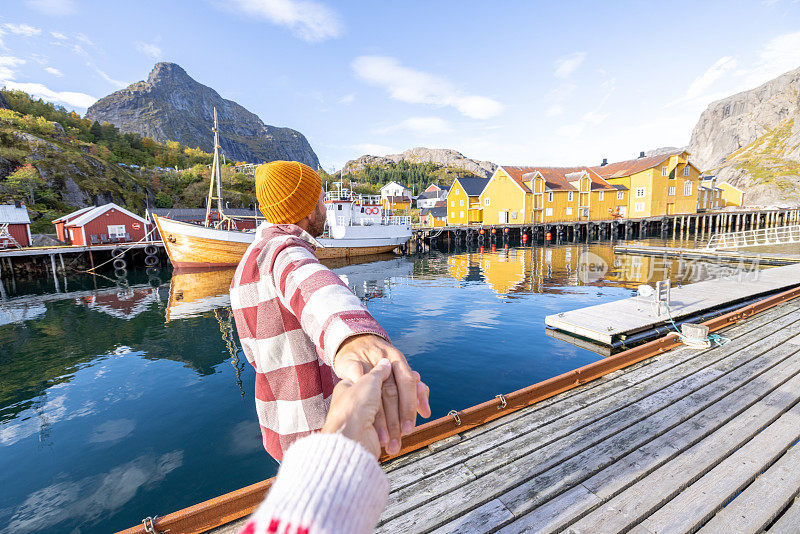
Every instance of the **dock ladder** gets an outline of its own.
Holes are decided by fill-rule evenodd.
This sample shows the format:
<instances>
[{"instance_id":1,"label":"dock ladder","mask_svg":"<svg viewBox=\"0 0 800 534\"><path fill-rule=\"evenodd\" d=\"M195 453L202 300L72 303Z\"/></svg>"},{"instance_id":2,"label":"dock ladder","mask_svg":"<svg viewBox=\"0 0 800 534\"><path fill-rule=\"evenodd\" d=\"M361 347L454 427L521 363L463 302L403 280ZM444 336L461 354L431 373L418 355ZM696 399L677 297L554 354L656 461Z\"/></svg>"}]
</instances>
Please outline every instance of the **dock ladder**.
<instances>
[{"instance_id":1,"label":"dock ladder","mask_svg":"<svg viewBox=\"0 0 800 534\"><path fill-rule=\"evenodd\" d=\"M768 245L783 244L800 243L800 225L790 225L777 227L713 234L705 248L709 250L718 250L735 249L743 247L762 246Z\"/></svg>"}]
</instances>

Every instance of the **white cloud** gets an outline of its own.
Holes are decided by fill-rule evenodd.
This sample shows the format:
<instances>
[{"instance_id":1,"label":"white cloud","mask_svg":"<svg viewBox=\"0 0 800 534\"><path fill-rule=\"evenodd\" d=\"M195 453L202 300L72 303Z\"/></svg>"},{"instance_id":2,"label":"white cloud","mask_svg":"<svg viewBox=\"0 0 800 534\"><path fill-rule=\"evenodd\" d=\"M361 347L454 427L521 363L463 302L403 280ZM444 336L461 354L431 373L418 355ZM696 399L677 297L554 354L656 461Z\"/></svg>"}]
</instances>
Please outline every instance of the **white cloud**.
<instances>
[{"instance_id":1,"label":"white cloud","mask_svg":"<svg viewBox=\"0 0 800 534\"><path fill-rule=\"evenodd\" d=\"M391 98L410 103L429 104L441 107L448 106L455 108L464 115L472 118L481 119L491 118L503 111L503 105L491 98L465 93L455 88L448 80L429 73L402 66L395 58L382 56L359 56L352 63L352 68L358 77L370 84L387 90Z\"/></svg>"},{"instance_id":2,"label":"white cloud","mask_svg":"<svg viewBox=\"0 0 800 534\"><path fill-rule=\"evenodd\" d=\"M2 71L0 71L0 84L4 84L8 89L15 90L20 90L28 93L35 97L41 98L47 101L84 109L96 102L97 98L84 93L64 91L61 92L53 90L40 83L20 83L9 80L2 80Z\"/></svg>"},{"instance_id":3,"label":"white cloud","mask_svg":"<svg viewBox=\"0 0 800 534\"><path fill-rule=\"evenodd\" d=\"M708 88L729 71L736 67L738 62L734 57L729 56L725 56L719 59L691 83L683 98L685 100L690 100L702 95Z\"/></svg>"},{"instance_id":4,"label":"white cloud","mask_svg":"<svg viewBox=\"0 0 800 534\"><path fill-rule=\"evenodd\" d=\"M162 51L160 47L153 43L136 42L136 49L140 52L154 59L158 59L161 57Z\"/></svg>"},{"instance_id":5,"label":"white cloud","mask_svg":"<svg viewBox=\"0 0 800 534\"><path fill-rule=\"evenodd\" d=\"M62 77L63 75L60 70L54 67L46 67L44 70L49 73L53 75L58 77Z\"/></svg>"},{"instance_id":6,"label":"white cloud","mask_svg":"<svg viewBox=\"0 0 800 534\"><path fill-rule=\"evenodd\" d=\"M82 33L78 33L76 36L77 40L82 42L90 46L94 46L93 42L89 37Z\"/></svg>"},{"instance_id":7,"label":"white cloud","mask_svg":"<svg viewBox=\"0 0 800 534\"><path fill-rule=\"evenodd\" d=\"M596 110L586 113L583 117L584 120L593 124L599 124L606 120L610 115L609 113L602 113Z\"/></svg>"},{"instance_id":8,"label":"white cloud","mask_svg":"<svg viewBox=\"0 0 800 534\"><path fill-rule=\"evenodd\" d=\"M62 40L66 40L67 38L68 37L64 34L60 32L50 32L51 36L57 39Z\"/></svg>"},{"instance_id":9,"label":"white cloud","mask_svg":"<svg viewBox=\"0 0 800 534\"><path fill-rule=\"evenodd\" d=\"M103 79L110 84L120 88L127 87L125 86L130 85L126 82L118 80L112 78L105 72L90 62L86 64L91 68Z\"/></svg>"},{"instance_id":10,"label":"white cloud","mask_svg":"<svg viewBox=\"0 0 800 534\"><path fill-rule=\"evenodd\" d=\"M800 31L778 36L769 41L760 51L758 60L753 68L745 72L745 81L749 87L762 84L788 71L798 68L800 64Z\"/></svg>"},{"instance_id":11,"label":"white cloud","mask_svg":"<svg viewBox=\"0 0 800 534\"><path fill-rule=\"evenodd\" d=\"M563 114L564 112L563 106L559 103L554 103L548 107L545 113L547 117L553 117L558 116Z\"/></svg>"},{"instance_id":12,"label":"white cloud","mask_svg":"<svg viewBox=\"0 0 800 534\"><path fill-rule=\"evenodd\" d=\"M369 143L361 143L359 144L349 145L343 148L345 148L357 151L361 155L365 154L381 156L392 153L397 152L396 150L391 147L384 145Z\"/></svg>"},{"instance_id":13,"label":"white cloud","mask_svg":"<svg viewBox=\"0 0 800 534\"><path fill-rule=\"evenodd\" d=\"M27 24L23 24L5 23L3 26L9 31L14 34L30 37L35 36L41 34L41 29L32 26Z\"/></svg>"},{"instance_id":14,"label":"white cloud","mask_svg":"<svg viewBox=\"0 0 800 534\"><path fill-rule=\"evenodd\" d=\"M586 52L576 52L565 57L559 59L555 61L555 71L554 75L558 78L566 79L572 75L580 66L584 61L586 56Z\"/></svg>"},{"instance_id":15,"label":"white cloud","mask_svg":"<svg viewBox=\"0 0 800 534\"><path fill-rule=\"evenodd\" d=\"M338 102L345 105L349 105L353 103L355 100L355 96L354 92L349 94L345 95L338 100Z\"/></svg>"},{"instance_id":16,"label":"white cloud","mask_svg":"<svg viewBox=\"0 0 800 534\"><path fill-rule=\"evenodd\" d=\"M72 0L26 0L26 4L31 8L44 14L49 15L57 16L70 14L76 12L74 1Z\"/></svg>"},{"instance_id":17,"label":"white cloud","mask_svg":"<svg viewBox=\"0 0 800 534\"><path fill-rule=\"evenodd\" d=\"M379 134L385 134L400 131L408 131L418 134L429 135L447 133L452 131L450 124L445 120L438 117L411 117L395 125L375 130Z\"/></svg>"},{"instance_id":18,"label":"white cloud","mask_svg":"<svg viewBox=\"0 0 800 534\"><path fill-rule=\"evenodd\" d=\"M14 80L16 77L16 68L26 63L23 59L11 56L0 56L0 81Z\"/></svg>"},{"instance_id":19,"label":"white cloud","mask_svg":"<svg viewBox=\"0 0 800 534\"><path fill-rule=\"evenodd\" d=\"M288 27L294 35L308 42L318 42L338 37L344 32L344 26L338 13L322 3L309 0L230 0L223 6L234 11L240 11L247 15L259 18L280 26Z\"/></svg>"},{"instance_id":20,"label":"white cloud","mask_svg":"<svg viewBox=\"0 0 800 534\"><path fill-rule=\"evenodd\" d=\"M576 123L564 125L558 128L556 132L557 135L564 137L574 138L579 136L583 131L585 127L585 123Z\"/></svg>"}]
</instances>

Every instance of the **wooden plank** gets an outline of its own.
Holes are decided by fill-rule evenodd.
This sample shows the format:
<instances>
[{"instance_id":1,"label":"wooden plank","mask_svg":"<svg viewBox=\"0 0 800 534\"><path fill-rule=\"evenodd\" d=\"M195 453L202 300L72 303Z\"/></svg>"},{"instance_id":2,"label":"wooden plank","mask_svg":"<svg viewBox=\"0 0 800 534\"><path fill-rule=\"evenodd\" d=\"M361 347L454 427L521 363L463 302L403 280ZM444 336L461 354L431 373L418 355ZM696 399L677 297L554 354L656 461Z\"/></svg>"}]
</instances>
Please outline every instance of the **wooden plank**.
<instances>
[{"instance_id":1,"label":"wooden plank","mask_svg":"<svg viewBox=\"0 0 800 534\"><path fill-rule=\"evenodd\" d=\"M707 534L717 532L744 534L761 532L793 501L800 491L800 445L795 445L773 465L761 475L730 503L712 518L699 532ZM794 526L800 531L800 521Z\"/></svg>"},{"instance_id":2,"label":"wooden plank","mask_svg":"<svg viewBox=\"0 0 800 534\"><path fill-rule=\"evenodd\" d=\"M759 381L753 381L739 390L741 403L750 403L755 392L758 402L753 403L742 413L726 422L725 413L730 410L736 415L737 411L730 401L735 392L713 406L635 451L583 482L584 486L607 503L593 511L594 504L590 499L573 515L563 514L562 522L565 526L584 515L582 519L570 527L574 532L617 531L623 530L653 511L656 507L709 469L783 414L795 402L794 392L800 388L800 377L795 376L771 392L764 388L764 397L758 400L757 391L762 388L762 380L781 381L795 374L800 365L800 358L796 353L793 358L774 368L778 373L764 374ZM715 426L714 418L721 418Z\"/></svg>"},{"instance_id":3,"label":"wooden plank","mask_svg":"<svg viewBox=\"0 0 800 534\"><path fill-rule=\"evenodd\" d=\"M768 466L783 454L800 436L800 405L796 405L771 425L666 504L642 522L643 526L660 534L688 532L703 524Z\"/></svg>"},{"instance_id":4,"label":"wooden plank","mask_svg":"<svg viewBox=\"0 0 800 534\"><path fill-rule=\"evenodd\" d=\"M560 495L558 499L553 499L538 507L533 511L510 523L498 531L499 534L508 534L534 531L538 533L555 532L562 529L568 524L565 518L575 517L588 507L593 507L601 505L603 501L584 486L582 484L578 484Z\"/></svg>"},{"instance_id":5,"label":"wooden plank","mask_svg":"<svg viewBox=\"0 0 800 534\"><path fill-rule=\"evenodd\" d=\"M477 508L466 513L458 517L454 520L433 531L432 534L454 534L458 533L469 534L476 532L485 532L491 530L494 526L513 519L513 515L498 499L494 499Z\"/></svg>"},{"instance_id":6,"label":"wooden plank","mask_svg":"<svg viewBox=\"0 0 800 534\"><path fill-rule=\"evenodd\" d=\"M775 523L769 528L768 532L777 534L781 534L794 532L794 533L798 532L798 525L800 525L800 497L798 497Z\"/></svg>"},{"instance_id":7,"label":"wooden plank","mask_svg":"<svg viewBox=\"0 0 800 534\"><path fill-rule=\"evenodd\" d=\"M501 467L486 471L482 465L489 462L502 463L508 461L500 456L488 455L466 462L470 470L486 472L483 476L428 503L417 503L416 508L384 524L379 531L388 532L406 532L412 524L416 529L435 528L458 514L461 510L473 508L497 496L515 514L527 512L537 504L568 488L569 483L576 483L651 439L655 435L685 420L726 394L729 389L738 386L786 357L786 349L780 348L760 356L740 354L738 367L726 359L717 365L730 369L708 369L675 383L685 387L688 380L697 388L677 389L672 396L662 394L653 407L651 403L639 403L630 421L620 421L617 427L599 424L590 432L573 434L559 441L555 446L528 453Z\"/></svg>"}]
</instances>

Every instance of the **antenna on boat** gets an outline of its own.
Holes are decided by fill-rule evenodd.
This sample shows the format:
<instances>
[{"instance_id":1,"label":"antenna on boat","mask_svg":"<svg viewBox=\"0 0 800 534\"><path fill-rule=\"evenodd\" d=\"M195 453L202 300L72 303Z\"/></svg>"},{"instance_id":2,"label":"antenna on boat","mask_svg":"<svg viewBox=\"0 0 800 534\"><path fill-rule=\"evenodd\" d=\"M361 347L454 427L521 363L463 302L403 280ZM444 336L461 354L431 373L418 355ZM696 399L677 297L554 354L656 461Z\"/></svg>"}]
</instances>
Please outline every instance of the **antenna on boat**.
<instances>
[{"instance_id":1,"label":"antenna on boat","mask_svg":"<svg viewBox=\"0 0 800 534\"><path fill-rule=\"evenodd\" d=\"M208 199L206 209L205 227L211 226L211 206L214 200L217 200L217 208L219 215L219 220L222 221L223 217L223 210L221 188L221 177L220 168L218 124L216 107L213 108L214 122L213 130L214 134L214 151L209 190ZM216 184L216 196L213 195Z\"/></svg>"}]
</instances>

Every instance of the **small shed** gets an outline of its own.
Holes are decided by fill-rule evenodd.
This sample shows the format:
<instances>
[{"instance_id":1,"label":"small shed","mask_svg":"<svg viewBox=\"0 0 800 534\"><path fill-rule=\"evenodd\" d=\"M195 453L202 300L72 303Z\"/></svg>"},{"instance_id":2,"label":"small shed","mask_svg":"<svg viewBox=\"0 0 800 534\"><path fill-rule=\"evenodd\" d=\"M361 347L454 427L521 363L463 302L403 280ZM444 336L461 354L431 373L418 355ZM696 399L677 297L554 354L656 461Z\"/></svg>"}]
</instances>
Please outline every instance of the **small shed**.
<instances>
[{"instance_id":1,"label":"small shed","mask_svg":"<svg viewBox=\"0 0 800 534\"><path fill-rule=\"evenodd\" d=\"M0 248L16 248L17 244L21 247L26 247L31 246L32 239L30 229L30 218L26 206L18 201L13 204L7 205L0 205Z\"/></svg>"},{"instance_id":2,"label":"small shed","mask_svg":"<svg viewBox=\"0 0 800 534\"><path fill-rule=\"evenodd\" d=\"M430 208L423 209L420 215L420 221L423 226L432 227L442 227L447 225L447 206L442 202L441 205Z\"/></svg>"},{"instance_id":3,"label":"small shed","mask_svg":"<svg viewBox=\"0 0 800 534\"><path fill-rule=\"evenodd\" d=\"M134 242L142 240L148 232L149 221L113 203L104 205L90 209L77 216L64 224L64 229L70 242L74 245L96 245L123 242Z\"/></svg>"},{"instance_id":4,"label":"small shed","mask_svg":"<svg viewBox=\"0 0 800 534\"><path fill-rule=\"evenodd\" d=\"M72 212L52 221L55 227L58 240L65 243L69 244L70 240L69 236L65 228L66 224L88 211L95 209L95 206L88 206Z\"/></svg>"}]
</instances>

